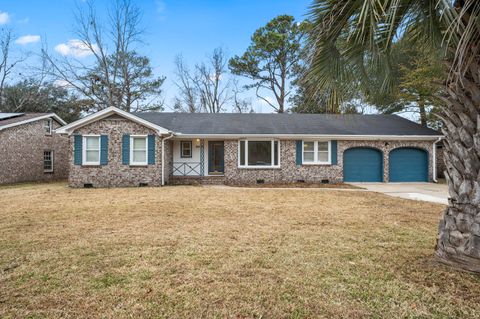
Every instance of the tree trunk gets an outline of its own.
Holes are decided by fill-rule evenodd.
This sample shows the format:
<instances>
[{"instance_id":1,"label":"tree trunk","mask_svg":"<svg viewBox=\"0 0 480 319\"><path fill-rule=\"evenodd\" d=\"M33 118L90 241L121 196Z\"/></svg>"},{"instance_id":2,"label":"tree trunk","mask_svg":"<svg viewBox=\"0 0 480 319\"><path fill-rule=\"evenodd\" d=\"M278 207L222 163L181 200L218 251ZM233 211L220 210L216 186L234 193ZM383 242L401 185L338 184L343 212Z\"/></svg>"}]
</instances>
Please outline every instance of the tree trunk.
<instances>
[{"instance_id":1,"label":"tree trunk","mask_svg":"<svg viewBox=\"0 0 480 319\"><path fill-rule=\"evenodd\" d=\"M420 116L421 124L422 126L427 127L427 116L425 106L425 101L423 97L421 95L418 102Z\"/></svg>"},{"instance_id":2,"label":"tree trunk","mask_svg":"<svg viewBox=\"0 0 480 319\"><path fill-rule=\"evenodd\" d=\"M447 104L443 112L445 141L444 155L446 166L446 176L450 197L448 206L445 210L439 226L439 232L436 250L436 255L440 261L460 269L476 272L480 272L480 57L472 54L472 63L463 75L457 73L447 84L448 97L444 99Z\"/></svg>"}]
</instances>

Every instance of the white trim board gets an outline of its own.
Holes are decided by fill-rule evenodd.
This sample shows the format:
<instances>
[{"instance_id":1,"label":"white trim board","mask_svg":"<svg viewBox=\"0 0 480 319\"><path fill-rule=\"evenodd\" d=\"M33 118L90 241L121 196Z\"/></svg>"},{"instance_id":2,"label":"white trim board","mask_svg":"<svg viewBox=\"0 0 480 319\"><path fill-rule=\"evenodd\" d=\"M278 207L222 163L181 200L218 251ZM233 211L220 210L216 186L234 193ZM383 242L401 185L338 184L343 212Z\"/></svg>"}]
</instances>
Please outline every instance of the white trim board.
<instances>
[{"instance_id":1,"label":"white trim board","mask_svg":"<svg viewBox=\"0 0 480 319\"><path fill-rule=\"evenodd\" d=\"M119 115L136 123L152 129L156 131L158 135L167 134L171 134L172 132L164 128L152 123L132 114L114 107L109 107L105 109L87 116L81 119L64 126L54 131L59 134L66 134L71 135L74 130L86 125L105 118L115 114Z\"/></svg>"},{"instance_id":2,"label":"white trim board","mask_svg":"<svg viewBox=\"0 0 480 319\"><path fill-rule=\"evenodd\" d=\"M52 118L62 125L66 125L67 123L57 115L54 113L50 113L44 115L22 121L17 122L1 126L0 127L0 131L9 128L25 124L49 118ZM52 131L54 131L53 128Z\"/></svg>"},{"instance_id":3,"label":"white trim board","mask_svg":"<svg viewBox=\"0 0 480 319\"><path fill-rule=\"evenodd\" d=\"M197 134L199 135L191 134L186 134L176 133L174 139L187 139L204 138L227 139L240 139L251 138L278 139L301 140L305 139L332 140L376 140L380 141L389 140L437 140L445 136L439 135L345 135L313 134L310 135L306 134Z\"/></svg>"}]
</instances>

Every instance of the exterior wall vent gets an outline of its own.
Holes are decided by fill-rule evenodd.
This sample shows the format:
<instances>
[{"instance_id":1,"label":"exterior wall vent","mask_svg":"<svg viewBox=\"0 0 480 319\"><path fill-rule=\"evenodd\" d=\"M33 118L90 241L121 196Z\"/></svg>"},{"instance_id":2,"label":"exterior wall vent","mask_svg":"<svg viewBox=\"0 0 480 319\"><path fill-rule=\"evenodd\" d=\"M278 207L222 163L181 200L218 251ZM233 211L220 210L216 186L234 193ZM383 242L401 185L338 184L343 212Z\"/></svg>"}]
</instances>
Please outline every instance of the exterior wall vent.
<instances>
[{"instance_id":1,"label":"exterior wall vent","mask_svg":"<svg viewBox=\"0 0 480 319\"><path fill-rule=\"evenodd\" d=\"M85 188L94 188L92 183L86 183L82 186Z\"/></svg>"}]
</instances>

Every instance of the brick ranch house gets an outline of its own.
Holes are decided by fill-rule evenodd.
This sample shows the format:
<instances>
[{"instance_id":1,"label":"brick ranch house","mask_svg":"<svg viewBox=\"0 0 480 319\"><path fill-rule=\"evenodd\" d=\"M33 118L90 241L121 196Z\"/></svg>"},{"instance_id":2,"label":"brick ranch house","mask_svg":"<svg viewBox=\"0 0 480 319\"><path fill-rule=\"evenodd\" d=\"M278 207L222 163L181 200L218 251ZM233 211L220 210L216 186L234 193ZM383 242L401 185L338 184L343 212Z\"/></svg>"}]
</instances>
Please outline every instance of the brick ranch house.
<instances>
[{"instance_id":1,"label":"brick ranch house","mask_svg":"<svg viewBox=\"0 0 480 319\"><path fill-rule=\"evenodd\" d=\"M59 117L53 113L0 113L0 184L5 184L35 181L41 181L65 179L68 177L68 138L63 137L55 133L55 129L59 128L67 124Z\"/></svg>"},{"instance_id":2,"label":"brick ranch house","mask_svg":"<svg viewBox=\"0 0 480 319\"><path fill-rule=\"evenodd\" d=\"M436 181L436 144L442 137L440 133L394 115L336 115L314 114L231 114L149 113L130 113L111 107L59 128L56 132L70 136L70 159L69 184L73 187L161 186L165 184L204 183L240 184L305 182L318 183L361 182L419 182Z\"/></svg>"}]
</instances>

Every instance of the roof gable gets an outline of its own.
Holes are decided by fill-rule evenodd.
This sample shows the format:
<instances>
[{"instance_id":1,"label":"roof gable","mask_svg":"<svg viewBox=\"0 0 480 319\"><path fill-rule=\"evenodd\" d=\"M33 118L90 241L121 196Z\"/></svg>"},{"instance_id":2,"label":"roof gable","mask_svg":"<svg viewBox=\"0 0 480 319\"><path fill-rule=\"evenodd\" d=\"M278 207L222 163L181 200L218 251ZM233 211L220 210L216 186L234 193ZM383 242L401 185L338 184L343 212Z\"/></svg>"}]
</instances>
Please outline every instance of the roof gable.
<instances>
[{"instance_id":1,"label":"roof gable","mask_svg":"<svg viewBox=\"0 0 480 319\"><path fill-rule=\"evenodd\" d=\"M4 116L3 119L0 119L0 130L2 130L13 127L45 119L51 118L57 122L62 125L66 125L66 122L54 113L7 113L10 114L15 114L11 116ZM1 114L7 114L6 112Z\"/></svg>"},{"instance_id":2,"label":"roof gable","mask_svg":"<svg viewBox=\"0 0 480 319\"><path fill-rule=\"evenodd\" d=\"M169 130L149 121L135 115L131 113L126 112L115 107L109 107L105 109L87 116L81 119L64 126L56 130L57 133L62 134L71 134L75 130L86 125L106 118L112 116L119 116L154 130L160 135L163 134L168 134L171 132Z\"/></svg>"}]
</instances>

